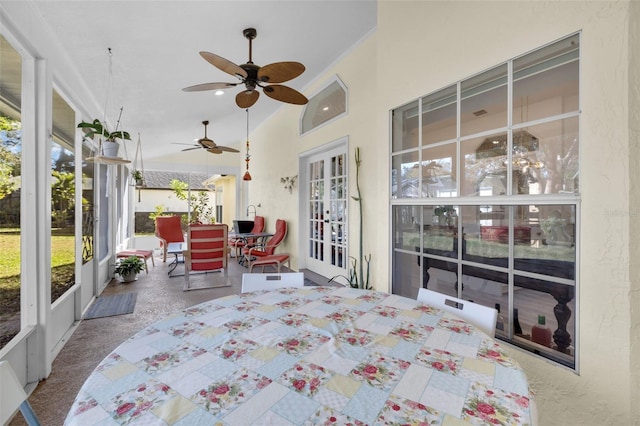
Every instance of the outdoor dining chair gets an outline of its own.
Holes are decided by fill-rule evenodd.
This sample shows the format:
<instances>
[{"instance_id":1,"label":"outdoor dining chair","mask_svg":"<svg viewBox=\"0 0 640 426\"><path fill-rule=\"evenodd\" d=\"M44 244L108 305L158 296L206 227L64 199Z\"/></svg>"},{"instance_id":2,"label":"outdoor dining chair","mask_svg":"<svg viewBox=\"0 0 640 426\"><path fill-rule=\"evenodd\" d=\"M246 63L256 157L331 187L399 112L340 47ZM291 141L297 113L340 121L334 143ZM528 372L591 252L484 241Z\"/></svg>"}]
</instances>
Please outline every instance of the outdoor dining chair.
<instances>
[{"instance_id":1,"label":"outdoor dining chair","mask_svg":"<svg viewBox=\"0 0 640 426\"><path fill-rule=\"evenodd\" d=\"M469 322L485 333L492 337L495 337L496 321L498 313L496 309L465 300L453 297L448 295L423 288L419 288L417 299L419 301L452 313L460 318Z\"/></svg>"},{"instance_id":2,"label":"outdoor dining chair","mask_svg":"<svg viewBox=\"0 0 640 426\"><path fill-rule=\"evenodd\" d=\"M276 267L279 274L282 265L286 262L289 270L290 268L290 258L289 254L283 253L276 254L275 250L283 241L287 233L287 222L282 219L277 219L276 224L276 229L272 237L267 240L264 246L257 246L250 248L243 248L243 254L250 272L256 266L261 266L264 273L264 267L268 265L272 265Z\"/></svg>"},{"instance_id":3,"label":"outdoor dining chair","mask_svg":"<svg viewBox=\"0 0 640 426\"><path fill-rule=\"evenodd\" d=\"M244 273L242 276L242 281L241 292L243 293L261 290L274 290L279 288L292 287L300 288L304 286L304 273L300 272L291 272L287 273Z\"/></svg>"},{"instance_id":4,"label":"outdoor dining chair","mask_svg":"<svg viewBox=\"0 0 640 426\"><path fill-rule=\"evenodd\" d=\"M226 224L191 224L188 229L187 240L187 250L183 251L185 270L184 278L185 276L184 291L190 290L221 287L226 287L231 285L228 275L228 228ZM190 276L191 272L215 272L222 272L224 279L222 285L218 284L213 284L204 286L190 287Z\"/></svg>"},{"instance_id":5,"label":"outdoor dining chair","mask_svg":"<svg viewBox=\"0 0 640 426\"><path fill-rule=\"evenodd\" d=\"M243 247L251 247L255 246L256 242L256 238L251 238L235 237L233 236L229 238L229 246L232 248L237 259L240 259L241 254ZM264 231L265 220L263 216L255 216L253 228L251 229L250 234L258 234Z\"/></svg>"},{"instance_id":6,"label":"outdoor dining chair","mask_svg":"<svg viewBox=\"0 0 640 426\"><path fill-rule=\"evenodd\" d=\"M181 216L158 216L155 220L155 235L160 240L163 256L163 262L166 262L168 244L175 242L184 242L184 236L181 224Z\"/></svg>"}]
</instances>

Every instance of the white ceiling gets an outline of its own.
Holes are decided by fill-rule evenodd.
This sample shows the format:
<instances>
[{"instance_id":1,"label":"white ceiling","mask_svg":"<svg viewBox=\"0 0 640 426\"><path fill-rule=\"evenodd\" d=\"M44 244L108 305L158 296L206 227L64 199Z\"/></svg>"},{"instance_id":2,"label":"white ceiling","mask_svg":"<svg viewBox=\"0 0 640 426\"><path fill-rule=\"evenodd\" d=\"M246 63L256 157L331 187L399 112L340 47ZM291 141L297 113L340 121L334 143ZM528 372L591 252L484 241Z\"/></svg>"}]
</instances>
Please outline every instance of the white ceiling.
<instances>
[{"instance_id":1,"label":"white ceiling","mask_svg":"<svg viewBox=\"0 0 640 426\"><path fill-rule=\"evenodd\" d=\"M122 127L136 139L139 131L143 145L145 161L170 154L186 155L176 143L191 143L203 135L202 120L209 120L208 136L218 144L242 149L240 143L246 139L246 112L235 104L235 96L244 86L227 89L223 96L215 96L213 92L182 92L182 88L200 83L217 82L239 82L235 78L219 70L200 57L198 51L209 51L238 64L248 62L249 44L242 34L243 29L250 27L257 28L257 37L253 42L253 63L262 66L279 61L297 61L306 65L306 72L285 84L311 97L304 88L345 52L376 27L376 0L340 1L266 1L74 1L32 0L33 7L43 18L89 87L95 88L93 104L107 107L107 121L116 123L119 110L123 106ZM275 101L262 93L259 100L250 110L250 128L254 129L278 108L304 108Z\"/></svg>"}]
</instances>

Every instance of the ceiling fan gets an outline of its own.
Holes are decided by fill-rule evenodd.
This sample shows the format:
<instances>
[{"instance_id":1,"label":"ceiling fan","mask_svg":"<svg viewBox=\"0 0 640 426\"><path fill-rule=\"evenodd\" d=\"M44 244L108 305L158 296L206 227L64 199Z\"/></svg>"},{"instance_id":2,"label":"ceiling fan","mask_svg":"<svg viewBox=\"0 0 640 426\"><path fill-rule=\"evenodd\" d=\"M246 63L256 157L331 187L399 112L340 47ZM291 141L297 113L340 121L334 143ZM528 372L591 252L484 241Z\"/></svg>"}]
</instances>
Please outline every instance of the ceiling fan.
<instances>
[{"instance_id":1,"label":"ceiling fan","mask_svg":"<svg viewBox=\"0 0 640 426\"><path fill-rule=\"evenodd\" d=\"M212 53L204 51L199 52L204 59L219 69L240 79L242 83L227 83L223 82L205 83L187 87L181 90L188 92L215 90L222 90L242 84L247 88L236 96L236 104L241 108L248 108L255 104L259 97L258 87L260 87L266 95L273 99L283 102L300 105L305 105L309 101L304 95L292 88L279 84L293 79L305 72L305 66L298 62L278 62L261 67L252 63L252 40L258 35L255 28L248 28L243 31L244 36L249 40L249 59L247 63L238 65L224 58Z\"/></svg>"},{"instance_id":2,"label":"ceiling fan","mask_svg":"<svg viewBox=\"0 0 640 426\"><path fill-rule=\"evenodd\" d=\"M240 152L236 149L232 148L215 144L215 142L207 137L207 126L210 122L206 120L202 122L205 127L205 134L203 138L197 140L197 144L190 148L186 148L181 151L188 151L196 149L204 149L208 152L215 154L221 154L224 152L233 152L235 153Z\"/></svg>"}]
</instances>

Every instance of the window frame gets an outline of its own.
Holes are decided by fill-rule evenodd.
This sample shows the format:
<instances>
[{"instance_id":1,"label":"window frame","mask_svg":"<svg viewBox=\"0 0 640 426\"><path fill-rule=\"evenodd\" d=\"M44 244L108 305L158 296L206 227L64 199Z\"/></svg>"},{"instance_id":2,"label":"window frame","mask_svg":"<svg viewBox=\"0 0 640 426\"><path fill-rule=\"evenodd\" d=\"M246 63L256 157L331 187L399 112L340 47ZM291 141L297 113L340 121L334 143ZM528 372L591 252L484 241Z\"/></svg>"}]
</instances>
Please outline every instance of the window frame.
<instances>
[{"instance_id":1,"label":"window frame","mask_svg":"<svg viewBox=\"0 0 640 426\"><path fill-rule=\"evenodd\" d=\"M309 98L309 102L305 105L300 115L299 122L299 132L300 136L305 136L317 130L328 125L333 122L338 120L348 114L348 89L344 82L340 79L338 75L335 75L327 81L325 85L316 92ZM305 116L310 110L310 106L314 104L313 101L326 94L325 91L335 83L337 83L342 89L344 93L344 111L317 125L305 131L304 128L304 122Z\"/></svg>"},{"instance_id":2,"label":"window frame","mask_svg":"<svg viewBox=\"0 0 640 426\"><path fill-rule=\"evenodd\" d=\"M397 285L401 292L406 288L406 283L394 283L396 272L396 255L410 255L420 259L425 254L395 246L396 227L395 214L398 207L412 208L416 211L426 206L451 205L460 207L469 206L504 205L514 209L520 206L571 206L575 212L575 256L573 281L560 278L551 280L566 285L573 285L575 310L571 313L574 324L574 335L572 336L573 362L563 362L548 356L541 356L525 344L519 344L514 333L501 340L576 372L579 372L579 290L580 204L581 198L579 185L572 193L520 194L512 190L512 158L513 152L507 148L507 186L505 195L480 196L476 195L460 195L463 183L465 170L461 147L462 142L469 139L485 137L501 132L506 133L509 139L519 130L538 125L571 118L577 118L577 144L579 148L581 119L580 98L581 91L580 66L581 56L579 43L577 47L577 110L568 112L564 111L529 121L520 121L516 123L513 116L514 76L513 63L532 53L537 53L554 44L575 38L580 41L582 33L576 32L525 53L452 84L444 85L437 90L410 101L390 111L389 116L390 127L389 146L389 164L390 176L389 183L391 224L390 229L390 292L394 292ZM507 64L507 126L482 130L477 133L461 135L461 86L487 71L494 70ZM397 157L415 155L419 164L424 165L423 154L427 148L456 142L456 157L451 160L455 163L455 194L426 195L422 188L423 176L419 174L417 196L401 197L403 167L397 168ZM422 129L423 99L437 95L440 91L444 92L452 86L457 86L456 115L456 139L441 140L435 144L423 145ZM416 147L409 140L408 147L403 147L404 141L394 141L395 129L402 128L394 118L394 111L405 111L417 102L418 138ZM514 273L521 275L514 267L514 222L512 218L508 224L510 232L508 263L509 287L509 319L513 313L514 287ZM458 276L462 277L462 270L466 263L458 249L457 257L448 260L458 264ZM459 248L462 241L462 233L458 232ZM577 155L579 177L580 154L579 149ZM424 246L420 232L420 248ZM395 193L394 190L394 172L398 175L395 179ZM461 296L461 285L456 292ZM425 225L421 218L420 226ZM422 287L422 278L418 285ZM461 225L455 225L460 229Z\"/></svg>"}]
</instances>

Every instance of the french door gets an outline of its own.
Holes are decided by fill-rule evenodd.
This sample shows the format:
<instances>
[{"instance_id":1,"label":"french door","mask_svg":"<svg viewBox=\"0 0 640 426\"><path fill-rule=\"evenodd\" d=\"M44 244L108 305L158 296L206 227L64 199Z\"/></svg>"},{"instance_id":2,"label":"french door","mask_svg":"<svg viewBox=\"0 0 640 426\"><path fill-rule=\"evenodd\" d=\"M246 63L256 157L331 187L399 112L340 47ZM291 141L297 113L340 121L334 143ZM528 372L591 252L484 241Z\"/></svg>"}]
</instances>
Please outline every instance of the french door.
<instances>
[{"instance_id":1,"label":"french door","mask_svg":"<svg viewBox=\"0 0 640 426\"><path fill-rule=\"evenodd\" d=\"M308 269L329 278L338 275L347 275L349 265L347 252L348 196L347 143L307 157L305 174L307 178L306 227L308 231L306 246L306 264Z\"/></svg>"}]
</instances>

